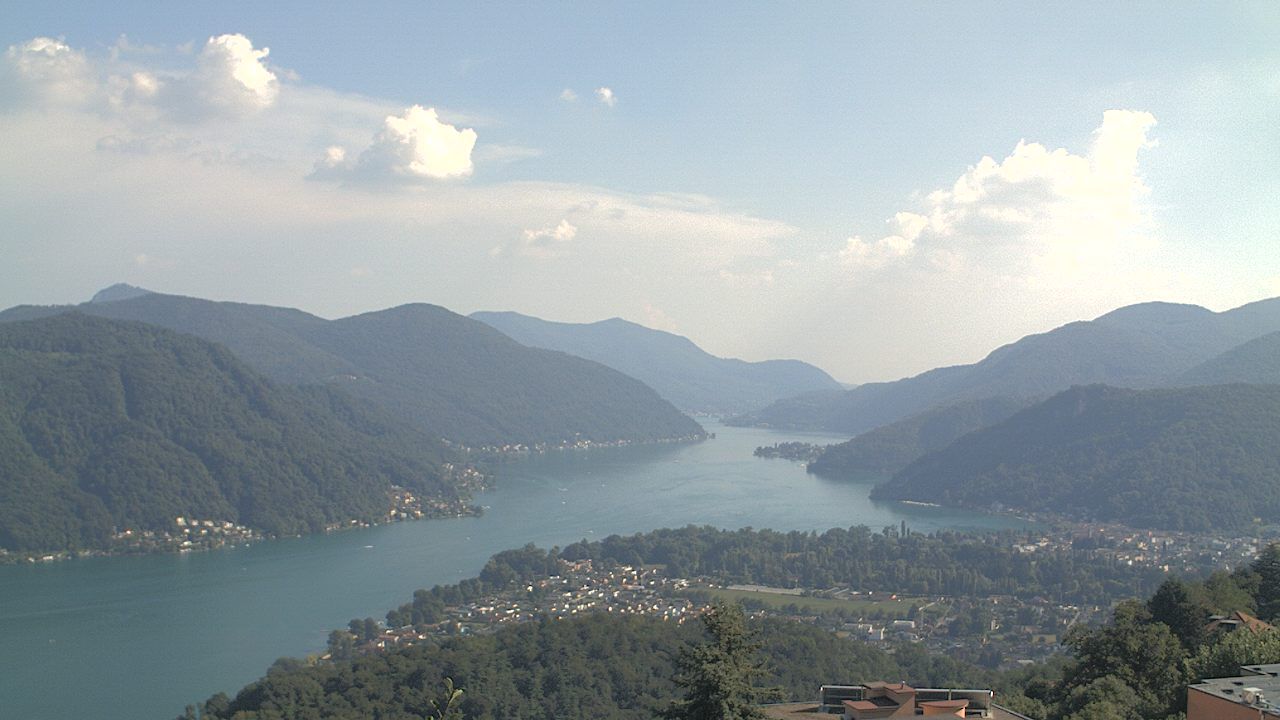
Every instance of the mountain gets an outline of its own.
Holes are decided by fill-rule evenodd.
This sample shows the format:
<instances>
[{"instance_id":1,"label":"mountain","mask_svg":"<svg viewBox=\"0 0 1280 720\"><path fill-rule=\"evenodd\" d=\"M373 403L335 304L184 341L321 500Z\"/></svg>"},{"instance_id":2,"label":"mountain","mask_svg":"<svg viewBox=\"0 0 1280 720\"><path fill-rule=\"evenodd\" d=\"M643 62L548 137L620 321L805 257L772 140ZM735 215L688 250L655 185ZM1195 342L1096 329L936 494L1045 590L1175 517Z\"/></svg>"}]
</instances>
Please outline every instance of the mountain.
<instances>
[{"instance_id":1,"label":"mountain","mask_svg":"<svg viewBox=\"0 0 1280 720\"><path fill-rule=\"evenodd\" d=\"M75 306L78 311L100 316L146 322L221 343L253 367L277 382L292 384L324 383L375 403L426 434L471 446L514 444L641 441L704 436L701 428L640 382L604 366L562 353L526 347L484 324L433 305L413 304L330 321L295 309L208 300L152 293L128 299ZM67 311L68 307L27 307L0 312L0 321L43 316Z\"/></svg>"},{"instance_id":2,"label":"mountain","mask_svg":"<svg viewBox=\"0 0 1280 720\"><path fill-rule=\"evenodd\" d=\"M982 508L1003 507L1146 527L1201 531L1237 531L1250 527L1257 519L1272 523L1280 511L1280 386L1258 385L1207 386L1173 389L1133 390L1097 385L1069 389L998 424L961 437L948 447L920 458L872 492L874 498L923 501Z\"/></svg>"},{"instance_id":3,"label":"mountain","mask_svg":"<svg viewBox=\"0 0 1280 720\"><path fill-rule=\"evenodd\" d=\"M930 409L965 401L998 396L1045 397L1074 385L1103 384L1141 389L1168 385L1191 368L1242 343L1280 329L1280 297L1217 313L1197 306L1150 302L1118 309L1091 321L1074 322L1045 333L1032 335L995 350L978 363L936 369L899 381L866 384L837 396L796 398L780 401L760 411L730 420L735 424L754 424L803 429L822 429L855 435Z\"/></svg>"},{"instance_id":4,"label":"mountain","mask_svg":"<svg viewBox=\"0 0 1280 720\"><path fill-rule=\"evenodd\" d=\"M470 316L495 328L524 345L560 351L599 362L644 382L677 407L689 412L738 413L759 409L779 399L815 391L840 391L841 385L817 367L796 360L774 360L757 362L720 358L707 353L685 337L649 328L617 318L586 324L553 322L512 312L477 312Z\"/></svg>"},{"instance_id":5,"label":"mountain","mask_svg":"<svg viewBox=\"0 0 1280 720\"><path fill-rule=\"evenodd\" d=\"M1176 385L1200 385L1233 383L1280 384L1280 331L1251 340L1209 360L1189 370L1178 378Z\"/></svg>"},{"instance_id":6,"label":"mountain","mask_svg":"<svg viewBox=\"0 0 1280 720\"><path fill-rule=\"evenodd\" d=\"M91 299L89 303L96 303L111 302L130 299L150 294L150 291L134 286L123 283L118 283L97 292Z\"/></svg>"},{"instance_id":7,"label":"mountain","mask_svg":"<svg viewBox=\"0 0 1280 720\"><path fill-rule=\"evenodd\" d=\"M961 436L1003 421L1035 402L1021 398L995 397L961 403L931 410L864 433L848 441L828 446L807 468L811 472L829 477L844 478L869 475L892 475L928 453L943 449Z\"/></svg>"},{"instance_id":8,"label":"mountain","mask_svg":"<svg viewBox=\"0 0 1280 720\"><path fill-rule=\"evenodd\" d=\"M445 468L451 453L438 442L426 440L360 403L324 387L279 387L245 365L222 346L148 325L66 312L46 319L0 324L0 547L12 550L51 550L105 547L115 529L171 531L177 516L231 522L273 535L315 531L337 523L379 520L388 512L393 484L435 499L459 499Z\"/></svg>"}]
</instances>

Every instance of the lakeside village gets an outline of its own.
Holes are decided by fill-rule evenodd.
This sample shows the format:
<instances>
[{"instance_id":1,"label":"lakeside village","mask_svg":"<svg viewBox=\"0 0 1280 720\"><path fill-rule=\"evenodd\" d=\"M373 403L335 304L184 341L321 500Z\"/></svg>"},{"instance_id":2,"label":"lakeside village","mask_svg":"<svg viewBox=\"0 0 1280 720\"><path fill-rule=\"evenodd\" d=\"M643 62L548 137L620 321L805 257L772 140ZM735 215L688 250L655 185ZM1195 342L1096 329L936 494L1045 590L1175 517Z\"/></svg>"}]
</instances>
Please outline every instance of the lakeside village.
<instances>
[{"instance_id":1,"label":"lakeside village","mask_svg":"<svg viewBox=\"0 0 1280 720\"><path fill-rule=\"evenodd\" d=\"M349 631L337 631L331 636L329 651L319 659L341 658L458 635L491 633L504 626L543 619L564 619L592 612L650 616L679 624L698 617L715 601L741 602L752 617L773 617L808 623L831 631L848 640L890 647L900 643L911 643L994 669L1005 669L1040 662L1063 651L1062 638L1072 625L1103 623L1111 608L1059 604L1040 597L1027 599L1006 595L979 597L914 597L847 587L822 590L719 584L707 577L669 577L662 566L607 566L587 560L559 560L559 573L469 602L445 606L437 623L393 627L371 620L353 622ZM1199 574L1247 563L1256 555L1257 546L1250 540L1141 532L1123 528L1096 526L1014 543L1019 553L1048 552L1079 539L1077 531L1094 543L1097 556L1174 573Z\"/></svg>"},{"instance_id":2,"label":"lakeside village","mask_svg":"<svg viewBox=\"0 0 1280 720\"><path fill-rule=\"evenodd\" d=\"M249 544L269 537L249 527L224 520L179 516L174 518L172 527L164 530L119 529L111 536L109 549L66 551L54 553L11 553L0 547L0 564L23 562L51 562L79 557L175 552L183 553ZM457 488L457 495L450 497L424 497L411 490L398 486L390 487L387 514L375 523L355 519L325 526L324 533L410 520L478 516L484 511L469 501L474 494L490 488L490 477L478 471L474 466L446 463L441 466L445 482Z\"/></svg>"}]
</instances>

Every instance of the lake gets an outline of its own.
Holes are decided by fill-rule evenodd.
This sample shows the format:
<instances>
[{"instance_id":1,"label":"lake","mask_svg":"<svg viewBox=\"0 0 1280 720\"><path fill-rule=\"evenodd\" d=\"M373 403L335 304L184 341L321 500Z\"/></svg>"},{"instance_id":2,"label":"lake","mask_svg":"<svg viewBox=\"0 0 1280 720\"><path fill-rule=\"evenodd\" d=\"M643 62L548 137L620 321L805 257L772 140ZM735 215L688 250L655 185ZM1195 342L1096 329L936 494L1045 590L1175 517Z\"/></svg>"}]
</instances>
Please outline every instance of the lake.
<instances>
[{"instance_id":1,"label":"lake","mask_svg":"<svg viewBox=\"0 0 1280 720\"><path fill-rule=\"evenodd\" d=\"M1015 526L1014 519L944 509L871 502L870 483L835 482L806 474L801 463L753 458L754 447L783 441L834 442L845 437L726 427L703 421L718 437L698 444L631 447L529 457L500 466L496 488L476 500L488 508L483 517L405 523L194 554L82 559L56 563L0 567L0 717L24 720L58 720L83 716L106 720L168 720L217 691L233 692L258 677L278 656L300 656L323 649L329 632L355 617L382 617L387 610L409 600L413 590L476 575L491 554L532 542L544 547L688 524L815 531L864 524L876 529L905 522L913 529Z\"/></svg>"}]
</instances>

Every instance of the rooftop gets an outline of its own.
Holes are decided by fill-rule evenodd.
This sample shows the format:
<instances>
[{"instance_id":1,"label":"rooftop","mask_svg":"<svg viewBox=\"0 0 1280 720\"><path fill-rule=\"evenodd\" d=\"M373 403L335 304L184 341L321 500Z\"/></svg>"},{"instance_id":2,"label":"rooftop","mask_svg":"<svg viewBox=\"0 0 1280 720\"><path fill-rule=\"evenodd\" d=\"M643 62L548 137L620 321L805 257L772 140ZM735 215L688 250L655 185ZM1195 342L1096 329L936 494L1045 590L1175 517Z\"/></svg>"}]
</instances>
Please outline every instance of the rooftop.
<instances>
[{"instance_id":1,"label":"rooftop","mask_svg":"<svg viewBox=\"0 0 1280 720\"><path fill-rule=\"evenodd\" d=\"M1209 679L1189 686L1189 691L1198 691L1223 700L1255 707L1264 714L1259 716L1280 718L1280 664L1245 666L1241 668L1242 675L1233 677Z\"/></svg>"}]
</instances>

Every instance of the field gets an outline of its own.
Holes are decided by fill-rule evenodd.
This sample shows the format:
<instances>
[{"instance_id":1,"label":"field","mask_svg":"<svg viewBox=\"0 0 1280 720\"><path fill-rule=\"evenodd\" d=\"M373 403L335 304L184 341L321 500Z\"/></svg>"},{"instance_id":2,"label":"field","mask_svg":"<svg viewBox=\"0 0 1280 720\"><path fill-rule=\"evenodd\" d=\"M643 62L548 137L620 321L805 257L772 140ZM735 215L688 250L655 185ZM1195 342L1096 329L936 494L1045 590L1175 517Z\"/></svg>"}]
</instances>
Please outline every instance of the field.
<instances>
[{"instance_id":1,"label":"field","mask_svg":"<svg viewBox=\"0 0 1280 720\"><path fill-rule=\"evenodd\" d=\"M848 599L813 597L745 590L698 587L695 592L705 593L714 599L734 603L760 603L774 610L794 605L804 614L817 614L825 612L842 611L849 614L863 616L880 615L891 618L906 618L912 606L920 606L928 616L946 612L947 606L931 602L929 598L908 597L900 596L896 599L878 598L852 598Z\"/></svg>"}]
</instances>

